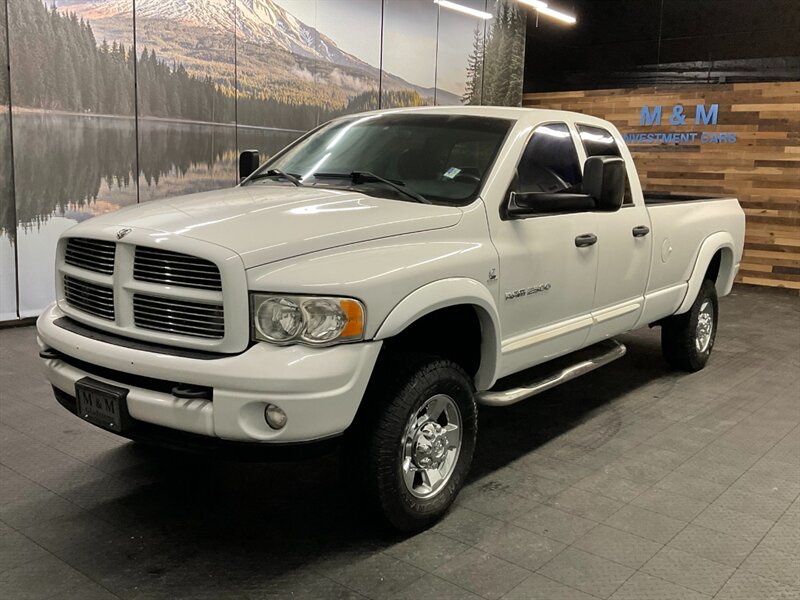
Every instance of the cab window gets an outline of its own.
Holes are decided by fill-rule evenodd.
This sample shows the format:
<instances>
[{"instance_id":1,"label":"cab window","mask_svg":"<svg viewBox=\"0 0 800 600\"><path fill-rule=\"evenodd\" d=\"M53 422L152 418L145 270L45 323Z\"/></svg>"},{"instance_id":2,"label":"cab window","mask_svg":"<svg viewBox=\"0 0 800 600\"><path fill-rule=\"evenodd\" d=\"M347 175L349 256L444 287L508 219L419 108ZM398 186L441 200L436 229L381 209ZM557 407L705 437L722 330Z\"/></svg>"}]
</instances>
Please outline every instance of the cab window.
<instances>
[{"instance_id":1,"label":"cab window","mask_svg":"<svg viewBox=\"0 0 800 600\"><path fill-rule=\"evenodd\" d=\"M564 123L550 123L539 126L535 129L524 151L518 167L518 193L557 193L577 190L583 180L578 156L568 126Z\"/></svg>"},{"instance_id":2,"label":"cab window","mask_svg":"<svg viewBox=\"0 0 800 600\"><path fill-rule=\"evenodd\" d=\"M586 125L577 125L577 129L587 157L598 156L613 156L622 157L619 147L611 133L603 128ZM623 201L623 206L633 204L631 189L629 180L626 172L626 178L625 191Z\"/></svg>"}]
</instances>

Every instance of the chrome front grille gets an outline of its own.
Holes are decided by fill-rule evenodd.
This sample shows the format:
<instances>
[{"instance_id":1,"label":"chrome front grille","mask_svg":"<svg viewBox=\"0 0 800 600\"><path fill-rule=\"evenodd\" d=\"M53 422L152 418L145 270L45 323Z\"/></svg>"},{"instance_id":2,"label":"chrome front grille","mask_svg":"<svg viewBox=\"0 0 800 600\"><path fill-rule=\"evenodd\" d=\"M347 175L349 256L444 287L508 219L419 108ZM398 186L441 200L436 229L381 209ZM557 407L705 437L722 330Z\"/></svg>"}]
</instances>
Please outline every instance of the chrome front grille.
<instances>
[{"instance_id":1,"label":"chrome front grille","mask_svg":"<svg viewBox=\"0 0 800 600\"><path fill-rule=\"evenodd\" d=\"M113 289L91 282L64 275L64 296L68 304L80 311L110 321L115 321L114 296Z\"/></svg>"},{"instance_id":2,"label":"chrome front grille","mask_svg":"<svg viewBox=\"0 0 800 600\"><path fill-rule=\"evenodd\" d=\"M112 274L114 270L116 246L113 242L83 238L69 238L66 245L64 258L66 263L84 269L105 274Z\"/></svg>"},{"instance_id":3,"label":"chrome front grille","mask_svg":"<svg viewBox=\"0 0 800 600\"><path fill-rule=\"evenodd\" d=\"M179 300L137 293L133 295L134 320L137 327L176 334L207 338L220 339L225 336L223 304L211 304Z\"/></svg>"},{"instance_id":4,"label":"chrome front grille","mask_svg":"<svg viewBox=\"0 0 800 600\"><path fill-rule=\"evenodd\" d=\"M135 251L134 268L134 279L169 285L221 291L222 287L219 269L215 264L208 260L184 254L156 248L137 246Z\"/></svg>"},{"instance_id":5,"label":"chrome front grille","mask_svg":"<svg viewBox=\"0 0 800 600\"><path fill-rule=\"evenodd\" d=\"M225 248L199 240L176 239L180 250L193 249L184 253L155 246L165 241L150 232L133 230L122 240L69 237L60 240L58 250L58 304L65 314L79 322L126 337L181 347L218 352L241 352L249 343L247 283L242 263L231 259L237 255Z\"/></svg>"}]
</instances>

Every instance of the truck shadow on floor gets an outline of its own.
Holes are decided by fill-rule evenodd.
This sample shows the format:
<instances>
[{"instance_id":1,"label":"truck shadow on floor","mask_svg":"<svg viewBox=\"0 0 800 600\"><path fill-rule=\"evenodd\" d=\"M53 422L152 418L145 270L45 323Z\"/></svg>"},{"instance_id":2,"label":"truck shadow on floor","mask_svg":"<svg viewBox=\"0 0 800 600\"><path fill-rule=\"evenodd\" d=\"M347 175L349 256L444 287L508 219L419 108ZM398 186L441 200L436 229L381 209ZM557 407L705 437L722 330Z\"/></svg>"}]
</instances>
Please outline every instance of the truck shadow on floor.
<instances>
[{"instance_id":1,"label":"truck shadow on floor","mask_svg":"<svg viewBox=\"0 0 800 600\"><path fill-rule=\"evenodd\" d=\"M332 455L294 463L261 464L221 462L127 444L118 451L135 455L134 466L118 475L125 490L116 499L98 503L91 512L116 528L117 533L83 545L79 555L73 551L69 561L86 573L109 581L109 589L136 589L138 593L163 592L172 585L182 594L216 589L246 593L286 593L295 586L309 586L309 578L329 576L340 581L351 566L404 539L377 527L357 499L347 493L347 465L341 466L346 476L340 480L338 458ZM481 409L479 441L470 481L476 483L590 419L596 425L586 443L589 450L614 437L621 423L614 406L636 392L636 402L645 402L647 394L639 389L647 385L666 391L679 380L662 362L655 332L642 332L624 339L629 349L627 356L605 367L527 401L502 409Z\"/></svg>"}]
</instances>

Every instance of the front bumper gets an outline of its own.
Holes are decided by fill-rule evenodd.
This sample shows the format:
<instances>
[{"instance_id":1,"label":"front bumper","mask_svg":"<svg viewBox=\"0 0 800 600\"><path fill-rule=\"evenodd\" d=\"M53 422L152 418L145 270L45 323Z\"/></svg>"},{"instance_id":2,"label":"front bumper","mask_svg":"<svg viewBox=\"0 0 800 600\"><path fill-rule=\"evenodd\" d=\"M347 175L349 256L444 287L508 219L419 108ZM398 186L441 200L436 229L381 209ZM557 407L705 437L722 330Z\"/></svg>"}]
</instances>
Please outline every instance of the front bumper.
<instances>
[{"instance_id":1,"label":"front bumper","mask_svg":"<svg viewBox=\"0 0 800 600\"><path fill-rule=\"evenodd\" d=\"M137 421L189 433L241 442L297 443L323 439L340 434L351 424L365 391L382 343L368 342L323 348L312 348L300 345L280 347L259 342L240 354L209 358L200 358L148 351L81 335L55 323L65 315L54 303L37 320L40 349L57 351L43 360L46 378L58 390L74 398L76 381L88 377L128 389L127 406L131 417ZM212 388L211 399L190 399L175 397L164 384L169 382ZM264 420L264 408L269 402L285 410L288 418L286 426L275 432Z\"/></svg>"}]
</instances>

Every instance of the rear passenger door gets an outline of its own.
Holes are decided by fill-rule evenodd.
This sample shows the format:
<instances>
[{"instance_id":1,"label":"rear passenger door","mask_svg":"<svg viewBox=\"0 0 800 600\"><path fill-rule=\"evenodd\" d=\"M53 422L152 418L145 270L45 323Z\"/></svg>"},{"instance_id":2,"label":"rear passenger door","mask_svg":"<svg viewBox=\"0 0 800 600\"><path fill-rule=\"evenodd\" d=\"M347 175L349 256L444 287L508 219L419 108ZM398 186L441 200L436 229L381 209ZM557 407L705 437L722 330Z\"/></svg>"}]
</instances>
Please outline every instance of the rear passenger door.
<instances>
[{"instance_id":1,"label":"rear passenger door","mask_svg":"<svg viewBox=\"0 0 800 600\"><path fill-rule=\"evenodd\" d=\"M577 241L595 233L596 215L591 209L582 208L572 201L582 182L581 163L568 124L557 122L539 125L532 132L517 165L517 177L511 188L512 192L522 194L547 194L552 200L549 214L511 215L501 209L501 219L490 221L492 240L498 251L500 266L499 307L503 329L502 354L502 371L507 374L579 348L585 341L592 325L591 313L597 266L597 248L592 244ZM509 195L502 199L503 206L508 207ZM563 210L557 208L562 196Z\"/></svg>"},{"instance_id":2,"label":"rear passenger door","mask_svg":"<svg viewBox=\"0 0 800 600\"><path fill-rule=\"evenodd\" d=\"M643 310L643 298L649 273L652 248L649 215L639 195L639 203L635 202L630 179L628 177L622 209L616 212L598 212L596 225L598 241L598 270L592 312L594 324L587 343L602 340L633 328ZM585 158L601 155L622 157L619 144L610 131L597 126L578 124L576 126Z\"/></svg>"}]
</instances>

